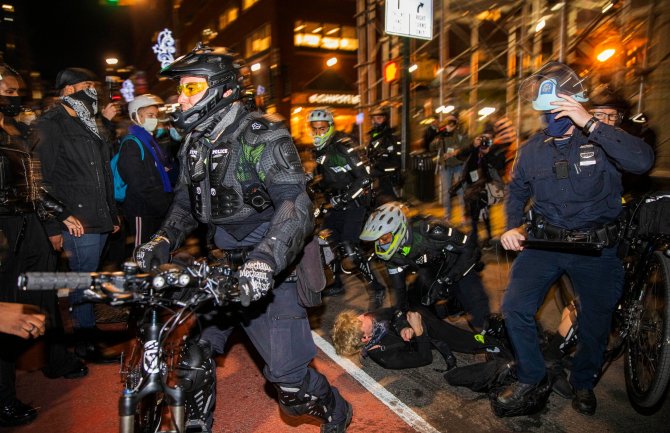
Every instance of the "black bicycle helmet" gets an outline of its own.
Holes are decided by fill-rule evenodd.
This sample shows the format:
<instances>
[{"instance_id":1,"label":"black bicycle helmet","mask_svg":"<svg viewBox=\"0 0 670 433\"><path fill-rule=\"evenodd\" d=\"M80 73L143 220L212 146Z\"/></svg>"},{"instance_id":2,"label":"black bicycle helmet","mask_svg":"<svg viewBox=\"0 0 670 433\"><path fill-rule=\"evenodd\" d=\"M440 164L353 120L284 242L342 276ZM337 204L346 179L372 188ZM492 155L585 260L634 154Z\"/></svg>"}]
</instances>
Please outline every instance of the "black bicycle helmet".
<instances>
[{"instance_id":1,"label":"black bicycle helmet","mask_svg":"<svg viewBox=\"0 0 670 433\"><path fill-rule=\"evenodd\" d=\"M178 109L172 114L173 120L177 127L189 132L208 117L210 113L215 112L241 98L244 85L244 76L242 72L244 61L237 53L231 51L224 47L208 47L200 43L189 53L180 57L160 71L161 76L173 79L179 79L184 76L196 76L206 78L208 86L204 97L191 108L185 111ZM233 90L232 94L226 97L223 95L229 90Z\"/></svg>"}]
</instances>

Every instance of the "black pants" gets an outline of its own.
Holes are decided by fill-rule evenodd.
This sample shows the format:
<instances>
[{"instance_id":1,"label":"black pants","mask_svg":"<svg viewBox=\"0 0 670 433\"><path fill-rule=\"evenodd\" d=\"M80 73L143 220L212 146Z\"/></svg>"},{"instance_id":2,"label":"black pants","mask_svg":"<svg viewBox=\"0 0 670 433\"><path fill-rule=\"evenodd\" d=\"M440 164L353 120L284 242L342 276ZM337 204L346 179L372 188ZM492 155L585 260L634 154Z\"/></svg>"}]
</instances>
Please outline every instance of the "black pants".
<instances>
[{"instance_id":1,"label":"black pants","mask_svg":"<svg viewBox=\"0 0 670 433\"><path fill-rule=\"evenodd\" d=\"M344 242L348 242L356 246L359 242L359 236L362 230L367 213L367 207L352 207L344 210L332 210L327 213L324 219L323 229L327 229L331 231L331 236L329 239L332 245L339 245ZM342 283L337 271L335 277L334 287L341 287Z\"/></svg>"},{"instance_id":2,"label":"black pants","mask_svg":"<svg viewBox=\"0 0 670 433\"><path fill-rule=\"evenodd\" d=\"M18 291L17 280L20 273L31 271L56 271L56 257L41 222L35 214L0 217L0 228L7 240L8 251L3 254L0 269L0 302L14 302L35 305L47 316L46 330L47 368L56 373L67 360L69 355L65 348L63 326L58 307L56 293L51 291ZM0 335L0 402L5 402L15 397L15 362L18 356L33 343L11 335Z\"/></svg>"},{"instance_id":3,"label":"black pants","mask_svg":"<svg viewBox=\"0 0 670 433\"><path fill-rule=\"evenodd\" d=\"M450 288L451 294L460 302L464 309L470 316L470 324L478 330L482 329L490 312L489 301L478 273L471 271ZM418 272L418 280L415 284L415 289L412 293L413 297L412 301L416 302L416 296L425 296L432 284L439 284L436 281L436 270L429 267L421 267Z\"/></svg>"}]
</instances>

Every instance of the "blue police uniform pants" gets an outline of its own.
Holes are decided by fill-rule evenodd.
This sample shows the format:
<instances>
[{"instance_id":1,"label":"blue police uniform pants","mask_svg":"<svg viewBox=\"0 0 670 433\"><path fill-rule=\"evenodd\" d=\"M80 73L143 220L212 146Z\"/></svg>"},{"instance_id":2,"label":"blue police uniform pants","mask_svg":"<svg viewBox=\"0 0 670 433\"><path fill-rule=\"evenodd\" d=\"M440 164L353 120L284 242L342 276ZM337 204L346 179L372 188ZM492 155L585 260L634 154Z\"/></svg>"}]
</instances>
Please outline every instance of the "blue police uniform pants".
<instances>
[{"instance_id":1,"label":"blue police uniform pants","mask_svg":"<svg viewBox=\"0 0 670 433\"><path fill-rule=\"evenodd\" d=\"M243 313L242 327L265 362L264 375L273 384L288 388L300 388L304 381L307 381L306 391L315 397L325 397L332 391L335 396L336 404L333 416L333 422L342 422L346 417L346 405L336 388L330 386L325 376L308 367L316 353L316 347L313 341L306 310L298 304L297 286L295 282L283 282L273 289L265 298L253 303ZM242 240L238 240L218 226L215 235L215 242L218 248L225 250L252 246L261 241L270 224L265 222ZM207 328L202 334L213 337L214 332ZM223 328L222 333L230 332Z\"/></svg>"},{"instance_id":2,"label":"blue police uniform pants","mask_svg":"<svg viewBox=\"0 0 670 433\"><path fill-rule=\"evenodd\" d=\"M97 272L101 256L108 234L85 234L78 238L71 235L67 232L63 230L63 249L65 250L70 271L75 272ZM95 328L96 322L93 306L91 302L83 302L83 290L73 290L69 296L69 301L72 307L72 314L73 326L76 328Z\"/></svg>"},{"instance_id":3,"label":"blue police uniform pants","mask_svg":"<svg viewBox=\"0 0 670 433\"><path fill-rule=\"evenodd\" d=\"M515 354L517 365L517 375L521 383L531 384L540 382L546 373L544 360L538 342L535 315L541 305L550 286L565 272L571 278L577 299L578 341L577 349L573 362L570 381L575 389L592 389L601 367L611 324L612 313L622 293L624 272L621 260L616 255L616 248L608 248L599 256L594 256L528 249L523 250L513 263L510 279L502 305L506 326Z\"/></svg>"}]
</instances>

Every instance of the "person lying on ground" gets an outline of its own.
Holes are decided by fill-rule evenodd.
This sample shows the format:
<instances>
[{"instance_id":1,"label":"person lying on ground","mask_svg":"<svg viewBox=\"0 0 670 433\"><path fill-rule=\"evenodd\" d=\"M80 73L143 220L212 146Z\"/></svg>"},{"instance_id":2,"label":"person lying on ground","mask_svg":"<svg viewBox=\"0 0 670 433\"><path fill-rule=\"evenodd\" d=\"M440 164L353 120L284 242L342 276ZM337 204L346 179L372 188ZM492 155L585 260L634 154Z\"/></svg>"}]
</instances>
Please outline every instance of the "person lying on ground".
<instances>
[{"instance_id":1,"label":"person lying on ground","mask_svg":"<svg viewBox=\"0 0 670 433\"><path fill-rule=\"evenodd\" d=\"M339 355L350 356L359 353L364 358L368 357L384 368L391 369L415 368L431 364L433 360L431 347L437 349L444 359L448 370L456 366L456 359L451 350L463 353L479 353L486 352L499 353L506 350L499 341L491 337L466 331L441 320L424 306L413 306L409 312L387 308L361 314L352 310L344 311L337 316L332 332L333 345Z\"/></svg>"}]
</instances>

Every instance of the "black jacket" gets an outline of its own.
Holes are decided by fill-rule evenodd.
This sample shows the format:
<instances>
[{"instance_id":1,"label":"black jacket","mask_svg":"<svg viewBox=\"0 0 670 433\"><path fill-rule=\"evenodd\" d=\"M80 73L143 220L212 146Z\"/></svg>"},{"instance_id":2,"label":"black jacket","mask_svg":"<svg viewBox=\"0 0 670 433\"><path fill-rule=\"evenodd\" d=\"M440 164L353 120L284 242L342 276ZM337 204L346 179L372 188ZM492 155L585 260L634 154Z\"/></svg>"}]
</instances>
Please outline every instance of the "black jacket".
<instances>
[{"instance_id":1,"label":"black jacket","mask_svg":"<svg viewBox=\"0 0 670 433\"><path fill-rule=\"evenodd\" d=\"M327 198L343 195L347 201L354 199L369 200L369 190L365 189L371 184L370 170L365 156L361 148L346 134L340 131L336 131L324 147L314 151L314 156L317 163L316 171L322 178L318 187L323 191ZM352 197L356 192L360 193L356 197ZM358 191L363 188L363 193Z\"/></svg>"},{"instance_id":2,"label":"black jacket","mask_svg":"<svg viewBox=\"0 0 670 433\"><path fill-rule=\"evenodd\" d=\"M172 201L172 193L164 191L163 183L154 158L147 148L150 144L144 144L144 156L143 160L138 143L129 136L124 136L122 140L119 157L118 166L119 173L127 185L126 198L120 205L123 214L127 217L164 217Z\"/></svg>"},{"instance_id":3,"label":"black jacket","mask_svg":"<svg viewBox=\"0 0 670 433\"><path fill-rule=\"evenodd\" d=\"M466 236L458 230L448 225L442 220L435 218L418 215L409 220L408 228L410 235L407 244L396 252L385 264L389 272L389 276L393 287L398 288L405 288L405 268L415 271L424 266L440 270L436 277L456 283L469 270L473 268L478 269L478 265L481 254L472 237Z\"/></svg>"},{"instance_id":4,"label":"black jacket","mask_svg":"<svg viewBox=\"0 0 670 433\"><path fill-rule=\"evenodd\" d=\"M68 215L73 215L80 220L84 227L85 233L103 233L111 231L117 222L117 212L113 194L113 184L110 165L111 146L107 140L106 129L99 123L98 128L102 138L90 132L78 118L70 116L63 106L59 104L43 114L37 122L33 135L34 151L41 164L44 186L53 196L64 204L63 215L57 215L58 220L64 220ZM60 233L63 227L60 223L51 223L46 226L49 237Z\"/></svg>"}]
</instances>

